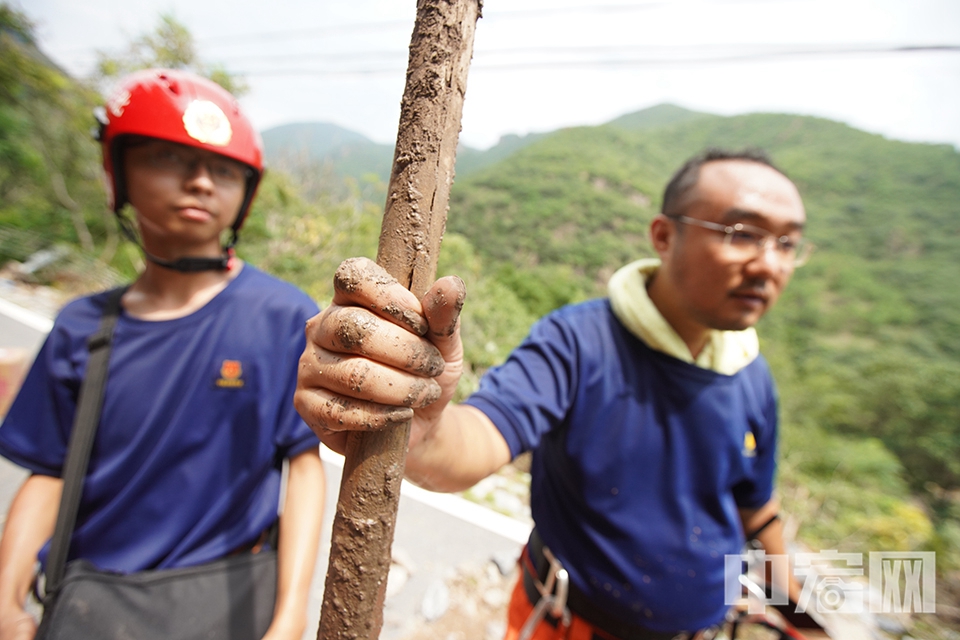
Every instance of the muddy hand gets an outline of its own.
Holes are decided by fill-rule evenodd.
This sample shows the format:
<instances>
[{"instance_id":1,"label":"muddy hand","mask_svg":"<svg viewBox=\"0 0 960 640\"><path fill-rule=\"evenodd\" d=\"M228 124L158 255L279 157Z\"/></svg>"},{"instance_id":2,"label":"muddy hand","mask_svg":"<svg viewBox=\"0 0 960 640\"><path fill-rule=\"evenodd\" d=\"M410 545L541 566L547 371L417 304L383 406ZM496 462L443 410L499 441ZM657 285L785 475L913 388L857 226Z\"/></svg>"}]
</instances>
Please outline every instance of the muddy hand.
<instances>
[{"instance_id":1,"label":"muddy hand","mask_svg":"<svg viewBox=\"0 0 960 640\"><path fill-rule=\"evenodd\" d=\"M463 350L460 335L460 315L466 295L464 284L458 277L449 276L436 281L421 301L428 325L427 338L439 351L444 361L444 369L435 379L440 389L440 395L437 401L415 410L410 440L411 448L417 444L435 428L445 408L453 397L463 370Z\"/></svg>"},{"instance_id":2,"label":"muddy hand","mask_svg":"<svg viewBox=\"0 0 960 640\"><path fill-rule=\"evenodd\" d=\"M419 299L373 262L364 258L355 258L343 262L334 277L335 294L331 305L308 322L306 332L307 343L300 361L295 406L306 422L330 448L342 453L347 431L381 429L412 419L415 409L424 408L444 396L448 398L454 391L442 388L437 378L448 387L450 375L442 376L445 368L445 357L434 343L448 351L453 338L459 350L458 317L463 288L459 279L442 279L435 284L424 298L428 307L426 315ZM435 332L428 329L427 316L435 320ZM460 360L457 354L454 369L460 369Z\"/></svg>"}]
</instances>

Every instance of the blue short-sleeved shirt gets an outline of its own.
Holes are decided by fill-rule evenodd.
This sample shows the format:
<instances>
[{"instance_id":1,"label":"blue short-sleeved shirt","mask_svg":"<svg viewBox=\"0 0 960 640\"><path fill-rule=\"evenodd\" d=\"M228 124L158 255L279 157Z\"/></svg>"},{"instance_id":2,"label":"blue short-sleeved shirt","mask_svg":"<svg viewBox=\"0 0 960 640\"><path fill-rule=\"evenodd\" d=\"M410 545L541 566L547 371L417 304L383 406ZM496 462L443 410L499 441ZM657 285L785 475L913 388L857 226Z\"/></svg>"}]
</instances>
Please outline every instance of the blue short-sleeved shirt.
<instances>
[{"instance_id":1,"label":"blue short-sleeved shirt","mask_svg":"<svg viewBox=\"0 0 960 640\"><path fill-rule=\"evenodd\" d=\"M533 517L543 541L566 566L575 585L614 617L660 631L694 630L720 621L724 614L724 554L739 554L744 540L737 508L757 508L770 500L775 466L777 415L775 390L765 361L759 357L732 377L706 370L651 349L618 322L605 299L564 308L542 319L504 365L488 373L468 403L483 411L503 434L513 455L533 449L531 500Z\"/></svg>"},{"instance_id":2,"label":"blue short-sleeved shirt","mask_svg":"<svg viewBox=\"0 0 960 640\"><path fill-rule=\"evenodd\" d=\"M318 309L300 290L247 265L219 295L195 313L169 321L144 321L122 314L117 322L101 420L91 457L70 556L83 557L104 569L124 572L195 565L219 558L254 540L277 519L282 460L318 445L318 441L293 408L298 359L305 345L304 324ZM86 339L98 328L107 294L98 294L71 302L60 314L0 429L0 454L36 473L60 477L71 430L79 387L87 365Z\"/></svg>"}]
</instances>

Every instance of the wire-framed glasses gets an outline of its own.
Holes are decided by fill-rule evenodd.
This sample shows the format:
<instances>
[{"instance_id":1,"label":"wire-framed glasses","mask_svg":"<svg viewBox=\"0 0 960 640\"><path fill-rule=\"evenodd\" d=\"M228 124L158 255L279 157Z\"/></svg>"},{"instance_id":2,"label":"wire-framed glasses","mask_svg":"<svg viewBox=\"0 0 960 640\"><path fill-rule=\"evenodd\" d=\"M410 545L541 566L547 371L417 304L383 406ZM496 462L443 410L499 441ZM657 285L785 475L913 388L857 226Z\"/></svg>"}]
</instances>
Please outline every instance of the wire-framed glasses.
<instances>
[{"instance_id":1,"label":"wire-framed glasses","mask_svg":"<svg viewBox=\"0 0 960 640\"><path fill-rule=\"evenodd\" d=\"M779 258L793 268L798 268L807 262L815 246L803 238L787 235L777 236L763 229L740 223L725 225L680 215L666 215L671 219L683 224L697 226L724 234L723 243L735 258L746 261L754 259L765 251L772 244Z\"/></svg>"},{"instance_id":2,"label":"wire-framed glasses","mask_svg":"<svg viewBox=\"0 0 960 640\"><path fill-rule=\"evenodd\" d=\"M200 164L204 166L213 182L221 187L239 188L245 185L252 172L250 168L244 164L221 155L202 151L182 145L161 140L147 140L130 144L130 149L135 149L152 168L185 178L195 174Z\"/></svg>"}]
</instances>

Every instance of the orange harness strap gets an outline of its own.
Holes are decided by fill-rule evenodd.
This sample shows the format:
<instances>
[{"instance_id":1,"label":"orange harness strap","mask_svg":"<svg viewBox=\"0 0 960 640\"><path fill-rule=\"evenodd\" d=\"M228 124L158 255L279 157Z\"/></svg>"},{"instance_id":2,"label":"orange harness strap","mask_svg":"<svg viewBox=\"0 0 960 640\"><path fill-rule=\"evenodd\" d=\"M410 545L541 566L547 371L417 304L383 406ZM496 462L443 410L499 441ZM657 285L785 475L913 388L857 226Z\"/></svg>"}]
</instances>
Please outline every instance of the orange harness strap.
<instances>
[{"instance_id":1,"label":"orange harness strap","mask_svg":"<svg viewBox=\"0 0 960 640\"><path fill-rule=\"evenodd\" d=\"M568 614L561 619L548 615L539 620L531 635L526 636L523 640L619 640L621 639L596 626L574 612L567 610ZM532 597L524 583L525 576L529 575L538 580L535 566L530 553L530 548L526 545L519 559L520 575L512 593L508 611L507 631L504 640L520 640L521 633L536 609L536 603L530 601ZM680 633L672 637L676 640L708 640L714 637L719 628L713 627L692 634ZM650 633L659 637L664 634Z\"/></svg>"},{"instance_id":2,"label":"orange harness strap","mask_svg":"<svg viewBox=\"0 0 960 640\"><path fill-rule=\"evenodd\" d=\"M617 640L608 637L578 616L572 615L570 627L565 627L560 621L554 626L546 620L541 621L530 640L594 640L599 637L608 640ZM517 640L521 630L533 611L534 605L529 601L520 578L517 582L513 590L508 611L507 631L504 640Z\"/></svg>"}]
</instances>

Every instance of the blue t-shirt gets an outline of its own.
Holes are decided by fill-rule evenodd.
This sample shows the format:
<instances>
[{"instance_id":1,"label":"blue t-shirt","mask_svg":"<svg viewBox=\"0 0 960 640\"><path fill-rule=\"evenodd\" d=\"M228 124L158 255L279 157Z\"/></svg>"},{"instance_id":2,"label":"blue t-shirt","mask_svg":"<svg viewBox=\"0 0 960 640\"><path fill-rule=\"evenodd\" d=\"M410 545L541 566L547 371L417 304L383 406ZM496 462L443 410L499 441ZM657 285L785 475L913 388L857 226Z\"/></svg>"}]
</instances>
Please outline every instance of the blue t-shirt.
<instances>
[{"instance_id":1,"label":"blue t-shirt","mask_svg":"<svg viewBox=\"0 0 960 640\"><path fill-rule=\"evenodd\" d=\"M292 403L299 357L305 345L304 325L318 307L300 290L246 265L236 278L204 307L186 317L165 321L144 321L121 313L116 328L103 409L84 487L70 558L84 557L103 569L125 572L196 565L214 560L256 540L277 518L282 461L319 444L317 438L296 413ZM60 477L79 393L88 358L86 339L98 328L107 295L102 293L73 301L62 310L0 429L0 454L36 473Z\"/></svg>"},{"instance_id":2,"label":"blue t-shirt","mask_svg":"<svg viewBox=\"0 0 960 640\"><path fill-rule=\"evenodd\" d=\"M572 583L612 616L658 631L694 630L718 622L724 617L724 554L739 554L744 540L737 508L759 508L770 499L775 468L777 415L775 390L765 361L759 357L732 377L704 369L650 349L616 320L606 299L559 309L536 324L525 341L502 366L485 375L480 390L466 402L488 415L508 442L512 455L533 449L531 496L532 515L543 541L567 567Z\"/></svg>"}]
</instances>

